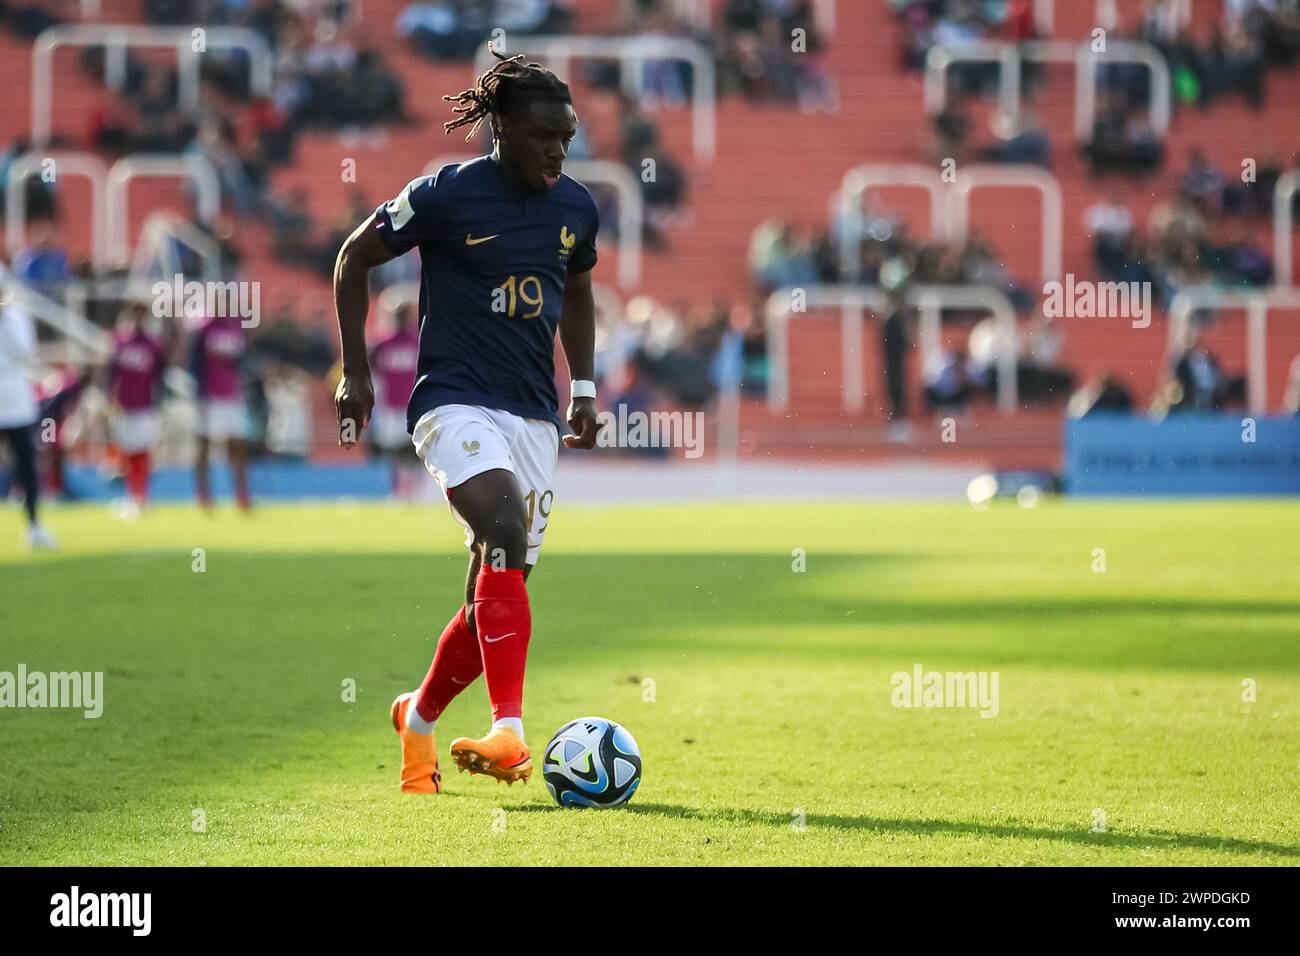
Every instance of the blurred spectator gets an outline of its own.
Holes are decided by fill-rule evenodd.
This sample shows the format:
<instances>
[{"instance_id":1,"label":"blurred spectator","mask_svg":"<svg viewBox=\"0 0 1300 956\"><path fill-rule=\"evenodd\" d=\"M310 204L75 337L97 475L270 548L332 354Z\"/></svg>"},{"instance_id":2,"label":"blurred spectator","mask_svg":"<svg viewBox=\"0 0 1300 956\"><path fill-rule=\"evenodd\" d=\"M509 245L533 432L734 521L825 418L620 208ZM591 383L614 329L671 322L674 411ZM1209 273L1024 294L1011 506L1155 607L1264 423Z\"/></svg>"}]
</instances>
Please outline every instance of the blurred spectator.
<instances>
[{"instance_id":1,"label":"blurred spectator","mask_svg":"<svg viewBox=\"0 0 1300 956\"><path fill-rule=\"evenodd\" d=\"M1173 367L1173 384L1177 387L1171 390L1170 412L1210 412L1244 402L1246 381L1244 376L1225 374L1217 358L1203 345L1204 328L1194 321L1190 334L1188 347L1176 358Z\"/></svg>"},{"instance_id":2,"label":"blurred spectator","mask_svg":"<svg viewBox=\"0 0 1300 956\"><path fill-rule=\"evenodd\" d=\"M1103 277L1115 280L1128 257L1133 234L1133 221L1131 212L1114 193L1088 208L1085 213L1084 224L1093 241L1093 251L1094 263Z\"/></svg>"},{"instance_id":3,"label":"blurred spectator","mask_svg":"<svg viewBox=\"0 0 1300 956\"><path fill-rule=\"evenodd\" d=\"M16 278L29 284L42 294L52 297L60 297L65 284L72 276L67 252L58 241L58 226L54 219L28 220L27 237L27 246L14 257L12 264L12 273Z\"/></svg>"},{"instance_id":4,"label":"blurred spectator","mask_svg":"<svg viewBox=\"0 0 1300 956\"><path fill-rule=\"evenodd\" d=\"M1193 149L1189 158L1189 166L1180 183L1180 195L1204 215L1212 217L1223 211L1223 196L1226 180L1222 173L1210 165L1202 150Z\"/></svg>"},{"instance_id":5,"label":"blurred spectator","mask_svg":"<svg viewBox=\"0 0 1300 956\"><path fill-rule=\"evenodd\" d=\"M1048 133L1041 123L1036 113L1026 112L1023 116L1021 127L1010 135L981 150L981 158L986 162L1032 164L1051 167L1051 148Z\"/></svg>"},{"instance_id":6,"label":"blurred spectator","mask_svg":"<svg viewBox=\"0 0 1300 956\"><path fill-rule=\"evenodd\" d=\"M504 29L507 35L564 34L572 32L574 14L571 1L551 0L434 0L409 4L403 8L394 24L395 35L409 42L421 55L438 60L470 60L482 44L492 38L493 29Z\"/></svg>"},{"instance_id":7,"label":"blurred spectator","mask_svg":"<svg viewBox=\"0 0 1300 956\"><path fill-rule=\"evenodd\" d=\"M1037 314L1024 330L1024 346L1017 367L1019 397L1022 404L1047 403L1053 404L1067 400L1075 385L1075 374L1063 365L1065 332L1059 323L1045 315Z\"/></svg>"},{"instance_id":8,"label":"blurred spectator","mask_svg":"<svg viewBox=\"0 0 1300 956\"><path fill-rule=\"evenodd\" d=\"M1163 163L1164 150L1163 144L1151 124L1143 107L1135 109L1120 97L1101 95L1099 99L1098 107L1090 137L1082 149L1083 157L1094 173L1112 170L1134 173L1152 173Z\"/></svg>"},{"instance_id":9,"label":"blurred spectator","mask_svg":"<svg viewBox=\"0 0 1300 956\"><path fill-rule=\"evenodd\" d=\"M833 79L825 67L824 40L817 27L811 3L806 0L726 0L723 6L718 61L719 88L724 94L735 90L750 100L777 100L798 102L804 111L835 111L839 107Z\"/></svg>"},{"instance_id":10,"label":"blurred spectator","mask_svg":"<svg viewBox=\"0 0 1300 956\"><path fill-rule=\"evenodd\" d=\"M952 412L957 413L964 412L967 403L980 386L978 379L972 373L966 353L960 350L953 352L940 349L930 355L923 364L924 393L929 410L934 413Z\"/></svg>"},{"instance_id":11,"label":"blurred spectator","mask_svg":"<svg viewBox=\"0 0 1300 956\"><path fill-rule=\"evenodd\" d=\"M1068 413L1074 418L1084 418L1094 415L1119 414L1131 414L1133 407L1133 399L1130 391L1113 373L1108 373L1090 382L1071 396L1068 407Z\"/></svg>"},{"instance_id":12,"label":"blurred spectator","mask_svg":"<svg viewBox=\"0 0 1300 956\"><path fill-rule=\"evenodd\" d=\"M890 292L886 316L880 327L883 378L887 404L885 409L888 426L888 436L891 441L906 442L911 440L911 429L907 419L906 395L907 391L906 373L907 357L912 345L908 326L910 310L906 303L903 289L897 289Z\"/></svg>"}]
</instances>

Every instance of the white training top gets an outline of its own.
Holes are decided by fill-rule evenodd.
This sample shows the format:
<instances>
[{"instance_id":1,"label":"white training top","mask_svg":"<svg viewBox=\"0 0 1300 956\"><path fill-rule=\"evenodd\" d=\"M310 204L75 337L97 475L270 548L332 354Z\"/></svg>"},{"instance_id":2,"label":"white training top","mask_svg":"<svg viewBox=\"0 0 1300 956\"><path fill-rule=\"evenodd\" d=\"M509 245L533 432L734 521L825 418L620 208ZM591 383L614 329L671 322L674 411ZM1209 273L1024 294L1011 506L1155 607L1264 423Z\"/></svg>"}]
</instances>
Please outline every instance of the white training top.
<instances>
[{"instance_id":1,"label":"white training top","mask_svg":"<svg viewBox=\"0 0 1300 956\"><path fill-rule=\"evenodd\" d=\"M37 344L35 325L31 316L25 309L10 304L0 306L0 428L14 428L35 424L39 416L39 406L32 377L36 368ZM0 263L0 289L9 280L8 271Z\"/></svg>"}]
</instances>

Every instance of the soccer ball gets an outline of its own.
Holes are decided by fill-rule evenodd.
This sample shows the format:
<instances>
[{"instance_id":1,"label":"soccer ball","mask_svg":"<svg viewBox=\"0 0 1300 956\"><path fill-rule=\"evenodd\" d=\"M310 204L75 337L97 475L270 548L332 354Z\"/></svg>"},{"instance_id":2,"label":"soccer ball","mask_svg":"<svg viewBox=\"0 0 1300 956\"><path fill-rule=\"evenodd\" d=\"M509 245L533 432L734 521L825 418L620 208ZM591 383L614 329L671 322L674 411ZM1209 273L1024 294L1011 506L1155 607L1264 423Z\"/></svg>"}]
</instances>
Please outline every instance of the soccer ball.
<instances>
[{"instance_id":1,"label":"soccer ball","mask_svg":"<svg viewBox=\"0 0 1300 956\"><path fill-rule=\"evenodd\" d=\"M630 733L618 723L599 717L586 717L569 722L558 730L546 747L543 763L543 776L550 795L563 807L609 808L621 805L631 797L640 783L642 767L640 750Z\"/></svg>"}]
</instances>

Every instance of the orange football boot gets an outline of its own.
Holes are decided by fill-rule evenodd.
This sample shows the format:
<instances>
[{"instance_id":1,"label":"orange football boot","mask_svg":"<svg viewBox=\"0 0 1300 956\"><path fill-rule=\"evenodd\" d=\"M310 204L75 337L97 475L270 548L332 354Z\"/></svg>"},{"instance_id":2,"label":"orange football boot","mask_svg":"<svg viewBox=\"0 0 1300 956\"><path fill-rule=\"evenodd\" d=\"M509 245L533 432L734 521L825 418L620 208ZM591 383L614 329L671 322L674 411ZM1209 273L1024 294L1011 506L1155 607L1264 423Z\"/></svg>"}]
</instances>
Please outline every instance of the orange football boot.
<instances>
[{"instance_id":1,"label":"orange football boot","mask_svg":"<svg viewBox=\"0 0 1300 956\"><path fill-rule=\"evenodd\" d=\"M460 771L488 775L512 785L517 779L527 781L530 777L532 768L530 751L521 739L511 729L503 727L492 731L484 738L478 739L463 737L452 741L450 752Z\"/></svg>"},{"instance_id":2,"label":"orange football boot","mask_svg":"<svg viewBox=\"0 0 1300 956\"><path fill-rule=\"evenodd\" d=\"M441 789L441 776L439 772L434 734L419 734L407 727L406 718L409 707L413 706L414 692L400 694L389 709L393 725L401 740L402 748L402 760L400 787L403 792L437 794Z\"/></svg>"}]
</instances>

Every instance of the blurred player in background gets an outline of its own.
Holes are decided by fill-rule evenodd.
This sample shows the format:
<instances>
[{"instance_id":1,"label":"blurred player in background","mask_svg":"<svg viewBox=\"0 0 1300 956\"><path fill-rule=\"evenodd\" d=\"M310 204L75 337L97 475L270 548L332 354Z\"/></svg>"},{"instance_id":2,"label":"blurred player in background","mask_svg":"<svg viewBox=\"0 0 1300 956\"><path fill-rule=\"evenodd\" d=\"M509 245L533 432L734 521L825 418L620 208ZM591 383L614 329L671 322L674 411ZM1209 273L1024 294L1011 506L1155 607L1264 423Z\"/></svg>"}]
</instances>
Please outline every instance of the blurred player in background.
<instances>
[{"instance_id":1,"label":"blurred player in background","mask_svg":"<svg viewBox=\"0 0 1300 956\"><path fill-rule=\"evenodd\" d=\"M341 444L351 445L370 418L375 399L364 336L370 270L418 246L422 258L419 376L409 402L407 424L418 454L445 491L454 516L466 527L471 556L464 602L442 634L432 665L418 691L400 694L389 711L402 745L401 787L406 792L437 793L442 788L433 733L436 720L455 696L483 673L492 707L493 726L484 738L457 738L449 748L458 768L512 782L530 777L532 764L522 722L523 681L532 620L526 579L538 556L554 499L553 481L561 428L553 360L557 328L574 380L565 445L592 449L599 431L594 404L595 310L591 282L599 215L588 189L560 172L578 124L567 85L541 66L497 55L499 62L452 101L458 116L445 130L469 124L471 137L489 120L495 145L492 153L415 180L357 228L340 249L334 279L344 370L336 392Z\"/></svg>"},{"instance_id":2,"label":"blurred player in background","mask_svg":"<svg viewBox=\"0 0 1300 956\"><path fill-rule=\"evenodd\" d=\"M245 350L243 330L239 319L232 316L218 316L205 321L196 332L188 366L196 382L198 409L196 461L196 488L199 505L207 511L212 508L209 468L210 446L215 443L224 444L233 474L237 504L244 512L251 509L247 470L248 413L243 392L242 362Z\"/></svg>"},{"instance_id":3,"label":"blurred player in background","mask_svg":"<svg viewBox=\"0 0 1300 956\"><path fill-rule=\"evenodd\" d=\"M157 439L158 424L156 411L161 392L162 378L167 364L163 346L146 333L145 324L149 313L145 305L137 303L130 307L125 330L118 338L108 365L106 386L112 410L112 437L122 461L128 497L122 516L135 518L147 503L152 449Z\"/></svg>"},{"instance_id":4,"label":"blurred player in background","mask_svg":"<svg viewBox=\"0 0 1300 956\"><path fill-rule=\"evenodd\" d=\"M14 480L22 488L28 525L25 542L30 549L52 549L57 546L53 535L39 523L38 514L40 492L36 464L36 433L39 416L39 407L34 381L37 359L37 340L34 322L27 311L9 302L8 271L0 264L0 437L10 449Z\"/></svg>"},{"instance_id":5,"label":"blurred player in background","mask_svg":"<svg viewBox=\"0 0 1300 956\"><path fill-rule=\"evenodd\" d=\"M405 304L394 312L394 332L373 346L370 352L370 363L375 383L375 406L370 427L372 445L376 453L390 461L393 468L393 493L398 498L408 497L415 485L412 465L419 466L407 429L407 404L416 381L419 359L419 339L412 322L413 305Z\"/></svg>"}]
</instances>

